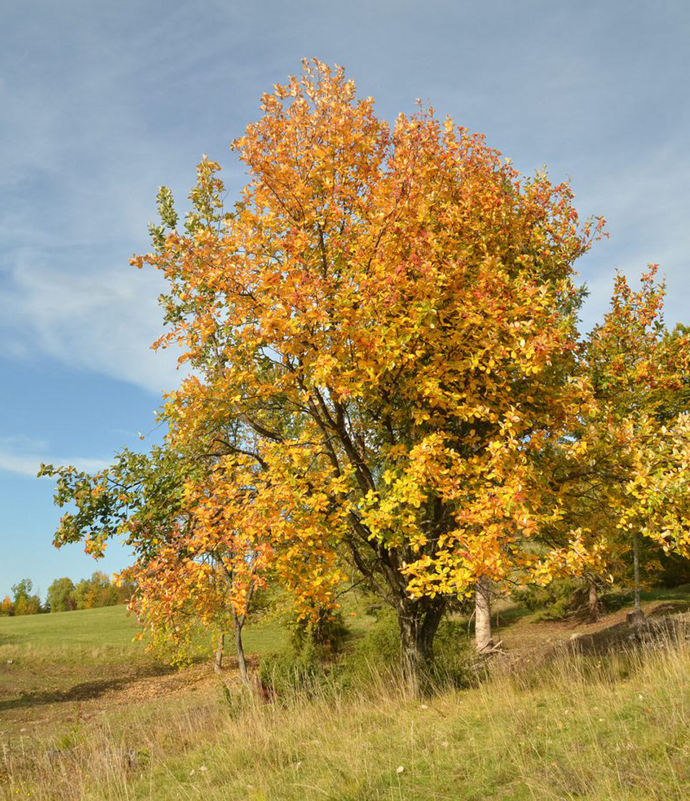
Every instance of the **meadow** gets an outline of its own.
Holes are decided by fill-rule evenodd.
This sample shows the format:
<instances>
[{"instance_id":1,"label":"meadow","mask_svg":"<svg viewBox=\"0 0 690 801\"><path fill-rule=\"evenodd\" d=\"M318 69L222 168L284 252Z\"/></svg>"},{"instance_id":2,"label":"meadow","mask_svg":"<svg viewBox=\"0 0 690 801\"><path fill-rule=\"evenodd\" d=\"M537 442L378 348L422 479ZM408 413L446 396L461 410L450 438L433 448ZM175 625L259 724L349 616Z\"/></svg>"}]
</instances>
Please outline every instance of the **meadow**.
<instances>
[{"instance_id":1,"label":"meadow","mask_svg":"<svg viewBox=\"0 0 690 801\"><path fill-rule=\"evenodd\" d=\"M221 679L213 673L208 658L176 671L145 652L143 643L131 641L137 626L121 607L0 620L0 721L2 750L0 798L85 800L176 799L287 801L306 799L360 800L589 799L612 801L630 799L684 799L690 797L690 696L689 692L690 650L684 640L661 635L639 646L627 639L623 609L594 625L536 622L520 608L506 609L502 632L513 656L499 659L466 690L446 690L422 701L409 696L395 675L383 674L365 687L347 691L326 681L308 694L295 690L268 703L242 689L232 668ZM287 648L287 633L273 622L247 631L247 647L255 667L260 656ZM646 609L654 620L671 611L683 621L688 595L685 588L648 595ZM622 644L606 654L567 647L574 633L593 640L616 631ZM354 619L359 634L367 621Z\"/></svg>"}]
</instances>

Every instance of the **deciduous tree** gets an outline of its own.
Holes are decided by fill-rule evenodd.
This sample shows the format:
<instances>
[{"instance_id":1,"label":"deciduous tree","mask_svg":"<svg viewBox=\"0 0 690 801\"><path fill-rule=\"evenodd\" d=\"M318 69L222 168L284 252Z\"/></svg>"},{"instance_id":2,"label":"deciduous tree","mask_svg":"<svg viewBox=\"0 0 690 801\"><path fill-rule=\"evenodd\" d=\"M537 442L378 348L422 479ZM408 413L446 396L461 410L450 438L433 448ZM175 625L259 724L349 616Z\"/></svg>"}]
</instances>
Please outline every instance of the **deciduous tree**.
<instances>
[{"instance_id":1,"label":"deciduous tree","mask_svg":"<svg viewBox=\"0 0 690 801\"><path fill-rule=\"evenodd\" d=\"M580 558L575 565L572 549L553 547L543 576L578 573L587 576L592 588L601 575L622 576L628 561L633 563L636 613L640 615L640 534L659 544L660 531L665 531L664 550L682 553L687 521L681 506L664 493L683 479L683 412L688 411L688 377L690 373L690 339L682 326L668 332L663 319L664 284L657 280L658 267L652 264L642 276L639 291L633 290L625 276L617 274L611 306L602 323L595 327L585 343L582 366L590 380L594 401L591 413L574 432L578 444L570 449L554 479L562 482L570 501L558 528L548 533L555 541L576 527L582 532ZM654 503L667 508L667 523L662 526L650 513ZM646 518L641 506L642 498L650 515ZM654 470L658 481L648 478Z\"/></svg>"},{"instance_id":2,"label":"deciduous tree","mask_svg":"<svg viewBox=\"0 0 690 801\"><path fill-rule=\"evenodd\" d=\"M54 580L48 588L46 603L51 612L58 612L74 610L76 607L75 590L75 586L72 580L67 577Z\"/></svg>"},{"instance_id":3,"label":"deciduous tree","mask_svg":"<svg viewBox=\"0 0 690 801\"><path fill-rule=\"evenodd\" d=\"M171 287L165 303L171 330L161 342L181 342L196 374L171 395L165 412L174 442L212 441L223 425L238 424L243 445L228 446L228 455L246 454L258 467L254 498L272 544L297 543L275 548L276 569L308 609L331 601L343 558L387 595L397 612L410 676L431 656L434 634L449 597L470 592L481 578L499 582L531 560L522 543L559 509L553 493L537 474L537 464L587 404L582 386L572 379L576 311L582 294L573 285L573 261L587 249L595 229L579 225L567 185L553 186L543 173L525 180L481 138L428 111L398 118L393 128L375 115L371 98L360 100L342 72L316 62L305 65L305 74L263 97L263 117L233 144L251 177L238 204L226 211L218 164L203 160L183 231L167 190L159 196L163 226L154 230L158 251L133 260L162 270Z\"/></svg>"},{"instance_id":4,"label":"deciduous tree","mask_svg":"<svg viewBox=\"0 0 690 801\"><path fill-rule=\"evenodd\" d=\"M170 448L154 448L148 456L123 450L111 467L93 475L68 467L43 466L43 474L57 476L56 501L61 506L75 501L76 511L64 515L55 540L57 546L84 539L87 551L99 557L112 537L122 536L135 555L135 563L120 576L120 583L130 587L130 608L134 610L153 636L154 643L172 644L175 656L181 654L200 624L220 635L232 627L241 677L248 679L241 634L255 593L264 585L271 549L253 517L253 469L234 457L218 457L211 451L175 452ZM102 574L96 573L77 593L77 603L84 607L102 596ZM109 582L106 589L116 592Z\"/></svg>"},{"instance_id":5,"label":"deciduous tree","mask_svg":"<svg viewBox=\"0 0 690 801\"><path fill-rule=\"evenodd\" d=\"M38 595L32 594L33 590L33 583L29 578L24 578L12 586L14 615L21 615L36 614L41 612L41 603Z\"/></svg>"},{"instance_id":6,"label":"deciduous tree","mask_svg":"<svg viewBox=\"0 0 690 801\"><path fill-rule=\"evenodd\" d=\"M634 292L624 275L617 274L611 308L602 324L594 329L588 343L587 358L599 407L595 425L600 444L609 449L611 453L601 454L605 472L601 483L604 493L599 502L599 514L609 510L608 518L614 520L615 530L609 540L614 550L632 550L636 613L640 615L640 535L643 531L656 540L653 526L639 516L639 505L634 499L636 492L638 502L642 494L649 498L650 485L642 492L643 476L642 463L654 452L654 470L664 470L663 454L670 457L669 444L671 436L682 449L683 422L676 422L678 414L687 410L687 381L690 374L690 339L682 328L669 333L663 320L664 282L657 282L658 265L651 265L642 276L640 291ZM682 538L677 531L673 541L680 545ZM664 426L667 421L671 424L672 434ZM660 486L657 501L662 498Z\"/></svg>"},{"instance_id":7,"label":"deciduous tree","mask_svg":"<svg viewBox=\"0 0 690 801\"><path fill-rule=\"evenodd\" d=\"M553 185L543 172L525 179L480 137L424 109L411 116L400 115L393 126L376 116L372 98L360 99L341 69L306 62L303 74L262 97L262 115L233 146L250 176L238 202L226 210L219 164L204 158L183 226L165 187L159 192L160 225L152 228L155 250L132 261L161 270L170 288L163 300L169 331L158 344L180 343L193 372L168 399L162 416L169 426L168 453L194 452L203 469L174 483L175 514L145 516L146 502L133 511L98 481L62 481L63 499L78 499L78 513L64 517L59 542L87 536L95 547L114 531L109 515L124 521L141 566L167 564L146 595L178 601L177 569L210 578L202 557L186 560L188 541L211 543L214 554L245 553L235 565L249 571L256 553L292 593L303 616L320 615L334 604L336 588L348 573L357 572L397 610L407 673L413 682L432 654L434 636L449 599L472 594L477 583L499 586L517 573L539 569L540 556L525 544L564 516L561 487L548 480L550 461L576 443L566 435L588 414L591 401L585 377L575 374L576 314L583 294L575 287L573 265L600 230L602 222L579 224L568 185ZM577 531L564 547L577 550ZM102 525L88 528L103 510Z\"/></svg>"}]
</instances>

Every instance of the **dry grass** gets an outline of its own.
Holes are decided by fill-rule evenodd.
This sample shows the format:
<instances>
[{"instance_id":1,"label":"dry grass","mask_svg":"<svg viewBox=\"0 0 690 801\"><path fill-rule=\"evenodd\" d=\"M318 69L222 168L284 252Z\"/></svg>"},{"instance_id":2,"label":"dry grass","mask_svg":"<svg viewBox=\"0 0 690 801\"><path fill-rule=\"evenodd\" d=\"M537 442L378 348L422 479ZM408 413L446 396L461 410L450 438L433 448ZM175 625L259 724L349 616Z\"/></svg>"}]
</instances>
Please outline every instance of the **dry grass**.
<instances>
[{"instance_id":1,"label":"dry grass","mask_svg":"<svg viewBox=\"0 0 690 801\"><path fill-rule=\"evenodd\" d=\"M297 801L308 799L426 801L489 799L590 799L594 801L679 801L690 797L690 700L686 678L690 668L690 651L684 642L665 640L638 650L603 657L561 654L541 666L496 666L491 677L477 689L443 694L422 702L407 697L398 683L381 681L365 693L344 694L327 687L316 698L295 697L264 705L236 690L224 694L220 686L175 698L87 721L76 720L58 734L46 738L20 737L5 743L1 767L4 774L1 797L9 799L123 801L127 799Z\"/></svg>"}]
</instances>

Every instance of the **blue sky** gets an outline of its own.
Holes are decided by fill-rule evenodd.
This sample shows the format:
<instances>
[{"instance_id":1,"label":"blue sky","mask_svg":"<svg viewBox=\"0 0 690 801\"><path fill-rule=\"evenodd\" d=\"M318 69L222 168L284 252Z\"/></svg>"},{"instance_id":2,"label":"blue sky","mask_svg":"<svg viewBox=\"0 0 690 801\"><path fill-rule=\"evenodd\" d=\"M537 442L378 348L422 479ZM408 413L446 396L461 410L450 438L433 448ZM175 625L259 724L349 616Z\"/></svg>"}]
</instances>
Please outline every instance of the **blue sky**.
<instances>
[{"instance_id":1,"label":"blue sky","mask_svg":"<svg viewBox=\"0 0 690 801\"><path fill-rule=\"evenodd\" d=\"M161 392L178 381L172 354L154 354L148 347L161 330L156 298L162 287L155 276L129 267L130 255L147 250L147 223L155 218L156 188L168 184L181 201L191 186L202 153L222 162L231 197L244 180L228 143L259 115L259 94L298 70L303 56L342 64L385 118L414 108L417 97L431 102L440 114L483 134L525 173L546 165L553 180L571 179L581 215L604 214L611 236L578 264L591 293L584 311L584 326L589 327L605 312L616 267L636 277L647 262L659 262L668 282L667 323L687 322L690 291L686 275L690 245L690 68L690 4L684 2L509 0L339 0L209 0L205 2L4 0L0 5L0 535L0 594L27 575L44 593L52 578L123 568L127 555L117 547L98 565L74 545L57 552L50 543L60 512L52 506L52 482L33 478L41 460L93 467L106 463L120 446L141 446L137 431L150 431Z\"/></svg>"}]
</instances>

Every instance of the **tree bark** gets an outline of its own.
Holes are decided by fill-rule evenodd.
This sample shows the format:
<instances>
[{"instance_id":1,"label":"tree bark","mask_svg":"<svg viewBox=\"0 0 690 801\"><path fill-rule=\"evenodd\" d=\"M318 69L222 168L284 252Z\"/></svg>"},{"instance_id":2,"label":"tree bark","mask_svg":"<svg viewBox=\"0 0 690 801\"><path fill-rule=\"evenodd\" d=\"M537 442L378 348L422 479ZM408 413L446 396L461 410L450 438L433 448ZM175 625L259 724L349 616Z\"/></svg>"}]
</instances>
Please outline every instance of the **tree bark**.
<instances>
[{"instance_id":1,"label":"tree bark","mask_svg":"<svg viewBox=\"0 0 690 801\"><path fill-rule=\"evenodd\" d=\"M403 675L411 692L415 697L424 693L429 671L433 663L433 647L434 639L445 610L445 601L437 598L432 600L426 599L419 601L402 600L397 607L398 622L401 636L402 662Z\"/></svg>"},{"instance_id":2,"label":"tree bark","mask_svg":"<svg viewBox=\"0 0 690 801\"><path fill-rule=\"evenodd\" d=\"M634 577L634 610L636 614L641 614L640 584L639 557L639 535L636 530L633 534L633 555Z\"/></svg>"},{"instance_id":3,"label":"tree bark","mask_svg":"<svg viewBox=\"0 0 690 801\"><path fill-rule=\"evenodd\" d=\"M219 674L223 668L223 663L224 645L225 635L220 633L214 660L214 671Z\"/></svg>"},{"instance_id":4,"label":"tree bark","mask_svg":"<svg viewBox=\"0 0 690 801\"><path fill-rule=\"evenodd\" d=\"M242 636L242 632L245 620L236 615L235 618L234 636L236 653L241 680L246 684L249 684L249 678L247 664L243 646Z\"/></svg>"},{"instance_id":5,"label":"tree bark","mask_svg":"<svg viewBox=\"0 0 690 801\"><path fill-rule=\"evenodd\" d=\"M596 580L592 577L587 577L588 587L588 600L587 604L589 621L596 622L599 618L601 611L601 605L599 601L598 590Z\"/></svg>"},{"instance_id":6,"label":"tree bark","mask_svg":"<svg viewBox=\"0 0 690 801\"><path fill-rule=\"evenodd\" d=\"M627 619L628 623L635 625L640 625L644 623L645 619L645 615L641 608L640 587L639 539L639 532L633 531L633 557L634 579L634 611L628 614Z\"/></svg>"},{"instance_id":7,"label":"tree bark","mask_svg":"<svg viewBox=\"0 0 690 801\"><path fill-rule=\"evenodd\" d=\"M475 588L475 648L477 652L481 654L489 652L493 648L493 644L491 625L491 606L490 583L487 577L480 577L477 582Z\"/></svg>"}]
</instances>

